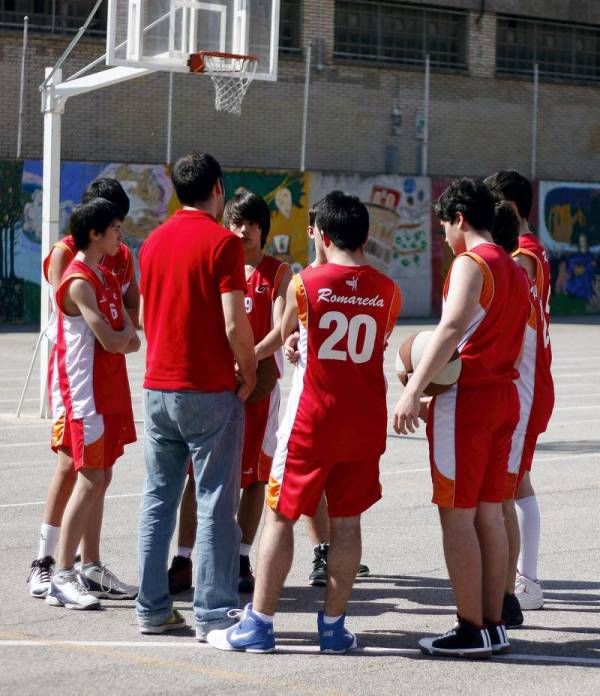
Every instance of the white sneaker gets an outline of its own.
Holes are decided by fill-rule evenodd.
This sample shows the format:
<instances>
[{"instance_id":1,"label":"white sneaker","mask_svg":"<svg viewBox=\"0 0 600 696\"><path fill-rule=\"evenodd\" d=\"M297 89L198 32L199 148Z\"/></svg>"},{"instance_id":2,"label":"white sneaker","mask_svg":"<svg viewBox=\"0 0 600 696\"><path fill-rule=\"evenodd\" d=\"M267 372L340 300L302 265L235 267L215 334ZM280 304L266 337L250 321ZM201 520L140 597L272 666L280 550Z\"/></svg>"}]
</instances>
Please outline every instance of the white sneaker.
<instances>
[{"instance_id":1,"label":"white sneaker","mask_svg":"<svg viewBox=\"0 0 600 696\"><path fill-rule=\"evenodd\" d=\"M35 559L32 563L30 573L28 579L30 595L36 598L45 598L49 590L53 574L54 560L51 556L47 556L42 559Z\"/></svg>"},{"instance_id":2,"label":"white sneaker","mask_svg":"<svg viewBox=\"0 0 600 696\"><path fill-rule=\"evenodd\" d=\"M47 603L52 606L63 606L68 609L83 610L94 610L100 608L100 603L98 599L88 592L87 588L82 582L74 570L68 571L60 571L54 574L46 599Z\"/></svg>"},{"instance_id":3,"label":"white sneaker","mask_svg":"<svg viewBox=\"0 0 600 696\"><path fill-rule=\"evenodd\" d=\"M544 602L541 584L530 579L523 575L517 574L515 589L515 595L518 600L522 610L531 610L542 609Z\"/></svg>"},{"instance_id":4,"label":"white sneaker","mask_svg":"<svg viewBox=\"0 0 600 696\"><path fill-rule=\"evenodd\" d=\"M86 566L82 565L76 570L88 588L90 594L98 598L113 599L136 599L138 592L138 587L124 583L111 571L105 566L96 565Z\"/></svg>"}]
</instances>

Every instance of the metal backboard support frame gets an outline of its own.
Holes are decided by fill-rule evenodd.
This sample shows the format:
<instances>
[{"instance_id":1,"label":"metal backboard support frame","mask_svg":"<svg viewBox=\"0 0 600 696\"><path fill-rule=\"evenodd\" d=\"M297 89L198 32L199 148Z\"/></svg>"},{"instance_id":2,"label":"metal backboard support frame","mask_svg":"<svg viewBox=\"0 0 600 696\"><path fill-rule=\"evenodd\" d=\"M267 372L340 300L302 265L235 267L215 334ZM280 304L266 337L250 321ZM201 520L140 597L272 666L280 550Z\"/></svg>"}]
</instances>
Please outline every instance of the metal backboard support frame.
<instances>
[{"instance_id":1,"label":"metal backboard support frame","mask_svg":"<svg viewBox=\"0 0 600 696\"><path fill-rule=\"evenodd\" d=\"M254 80L276 81L277 74L280 0L152 0L151 6L148 0L108 0L106 64L110 66L140 67L157 70L167 70L186 73L188 56L205 50L258 56L258 67Z\"/></svg>"},{"instance_id":2,"label":"metal backboard support frame","mask_svg":"<svg viewBox=\"0 0 600 696\"><path fill-rule=\"evenodd\" d=\"M144 45L144 36L152 28L144 24L144 9L148 0L122 0L128 2L128 20L129 24L126 41L118 45L116 39L119 21L117 0L108 0L107 53L63 81L62 66L87 29L103 0L96 0L89 16L54 67L45 69L45 81L40 85L42 113L44 117L43 178L42 189L42 238L41 249L42 259L46 258L52 247L59 240L60 201L61 124L66 102L69 98L146 75L159 70L188 72L187 55L181 60L172 56L167 60L154 64L132 60ZM49 353L49 340L44 336L50 316L50 289L42 276L40 324L42 336L39 342L40 371L39 410L41 417L47 417L47 373ZM269 60L264 72L256 75L256 79L275 80L277 76L277 59L279 15L279 0L271 0ZM249 43L250 22L248 13L252 0L234 0L234 14L237 10L233 40L240 49ZM189 12L212 11L223 14L223 2L200 2L196 0L170 0L168 19L172 24L175 13L187 11L189 21L195 16ZM185 33L187 44L179 47L186 48L194 44L197 25L189 22ZM132 59L120 61L116 52L122 48L131 53ZM227 43L227 26L223 18L219 41ZM105 61L111 68L92 74L87 73ZM169 29L169 42L174 52L176 32Z\"/></svg>"}]
</instances>

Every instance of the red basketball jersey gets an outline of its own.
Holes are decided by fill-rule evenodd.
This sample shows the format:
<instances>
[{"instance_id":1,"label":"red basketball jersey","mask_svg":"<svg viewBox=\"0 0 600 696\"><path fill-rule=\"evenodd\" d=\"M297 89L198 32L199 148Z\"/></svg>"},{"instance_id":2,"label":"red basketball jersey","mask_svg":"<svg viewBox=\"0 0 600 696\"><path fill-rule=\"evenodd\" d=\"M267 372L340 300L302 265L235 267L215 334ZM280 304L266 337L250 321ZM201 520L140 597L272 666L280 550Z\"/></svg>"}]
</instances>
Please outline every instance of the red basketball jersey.
<instances>
[{"instance_id":1,"label":"red basketball jersey","mask_svg":"<svg viewBox=\"0 0 600 696\"><path fill-rule=\"evenodd\" d=\"M125 294L134 275L134 265L132 252L127 245L121 242L118 252L113 256L106 256L101 260L101 264L104 268L113 272L117 277L123 294ZM48 276L51 256L54 249L59 248L63 250L70 263L73 259L77 252L72 235L67 235L53 245L48 255L43 262L43 268L44 278L49 282Z\"/></svg>"},{"instance_id":2,"label":"red basketball jersey","mask_svg":"<svg viewBox=\"0 0 600 696\"><path fill-rule=\"evenodd\" d=\"M536 270L535 277L531 283L532 298L535 306L537 333L534 372L533 399L528 430L537 434L545 431L554 407L554 386L551 371L552 352L549 331L550 307L550 270L546 251L537 238L533 234L519 235L519 247L513 255L525 255L534 261Z\"/></svg>"},{"instance_id":3,"label":"red basketball jersey","mask_svg":"<svg viewBox=\"0 0 600 696\"><path fill-rule=\"evenodd\" d=\"M283 277L289 267L288 264L265 254L248 279L245 300L246 312L253 331L255 345L262 341L273 328L273 304ZM283 366L280 350L272 357L277 363L280 375L282 374Z\"/></svg>"},{"instance_id":4,"label":"red basketball jersey","mask_svg":"<svg viewBox=\"0 0 600 696\"><path fill-rule=\"evenodd\" d=\"M483 277L483 284L478 307L466 332L458 346L462 361L462 369L458 384L462 387L476 387L510 382L518 377L518 371L515 366L523 345L526 324L530 313L528 281L526 275L502 248L492 243L482 243L464 254L477 262ZM450 282L451 269L446 279L444 294L446 298Z\"/></svg>"},{"instance_id":5,"label":"red basketball jersey","mask_svg":"<svg viewBox=\"0 0 600 696\"><path fill-rule=\"evenodd\" d=\"M386 386L383 367L383 360L386 343L401 308L401 295L398 287L393 281L370 266L346 266L328 263L315 268L309 268L294 277L299 319L299 360L285 416L278 433L278 453L284 460L288 445L314 461L349 462L372 460L385 452L387 427Z\"/></svg>"},{"instance_id":6,"label":"red basketball jersey","mask_svg":"<svg viewBox=\"0 0 600 696\"><path fill-rule=\"evenodd\" d=\"M64 299L70 283L77 278L87 281L94 290L99 309L114 330L121 330L124 325L120 285L115 274L99 265L103 280L85 263L74 259L66 269L57 292L58 322L57 351L61 394L70 418L79 418L96 413L105 415L131 412L131 398L124 354L110 353L103 348L81 315L71 316L64 312Z\"/></svg>"}]
</instances>

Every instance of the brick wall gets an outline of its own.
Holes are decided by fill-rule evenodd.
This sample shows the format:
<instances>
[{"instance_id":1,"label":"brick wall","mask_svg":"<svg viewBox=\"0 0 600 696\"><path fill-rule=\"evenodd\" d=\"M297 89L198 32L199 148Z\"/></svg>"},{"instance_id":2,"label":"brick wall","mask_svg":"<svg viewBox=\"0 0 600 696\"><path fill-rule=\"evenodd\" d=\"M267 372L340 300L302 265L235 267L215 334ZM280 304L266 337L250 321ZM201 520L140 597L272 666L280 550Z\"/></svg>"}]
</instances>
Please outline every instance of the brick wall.
<instances>
[{"instance_id":1,"label":"brick wall","mask_svg":"<svg viewBox=\"0 0 600 696\"><path fill-rule=\"evenodd\" d=\"M304 0L302 43L313 42L313 68L311 79L307 165L310 169L367 172L384 172L386 146L395 145L400 153L400 171L411 174L417 170L416 116L423 99L423 71L341 63L333 60L335 0ZM495 78L495 14L489 10L534 14L540 2L487 1L487 12L479 19L480 1L426 2L469 9L468 74L432 72L429 173L435 175L485 174L500 167L515 167L530 171L532 84L526 80ZM254 83L245 100L242 119L213 112L213 87L205 77L174 75L173 154L175 158L192 148L210 151L227 166L296 168L299 164L305 62L300 58L281 57L278 83ZM158 73L69 100L63 120L62 158L97 161L154 162L165 160L168 76ZM600 162L600 88L573 84L541 83L537 177L586 180L597 179ZM42 151L42 121L38 88L45 66L53 65L64 49L67 39L32 36L27 64L23 157L40 158ZM19 33L0 31L0 73L4 99L0 100L0 158L15 157L21 41ZM81 41L64 70L69 75L101 54L105 48L100 40ZM401 136L392 136L390 112L396 100L402 109L404 125ZM581 18L600 23L598 4L581 0ZM573 19L564 9L574 3L543 2L558 18ZM555 16L544 11L544 18Z\"/></svg>"}]
</instances>

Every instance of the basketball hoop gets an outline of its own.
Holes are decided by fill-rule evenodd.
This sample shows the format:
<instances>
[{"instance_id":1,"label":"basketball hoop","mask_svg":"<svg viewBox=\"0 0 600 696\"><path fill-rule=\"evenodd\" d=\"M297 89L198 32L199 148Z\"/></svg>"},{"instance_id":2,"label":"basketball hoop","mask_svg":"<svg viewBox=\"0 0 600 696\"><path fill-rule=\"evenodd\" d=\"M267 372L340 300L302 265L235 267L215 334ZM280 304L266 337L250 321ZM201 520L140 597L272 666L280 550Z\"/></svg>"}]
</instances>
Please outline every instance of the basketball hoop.
<instances>
[{"instance_id":1,"label":"basketball hoop","mask_svg":"<svg viewBox=\"0 0 600 696\"><path fill-rule=\"evenodd\" d=\"M258 63L258 59L254 56L250 56L218 52L203 51L191 55L188 61L188 65L191 73L208 73L215 87L215 110L240 115L242 103L247 90L255 75Z\"/></svg>"}]
</instances>

